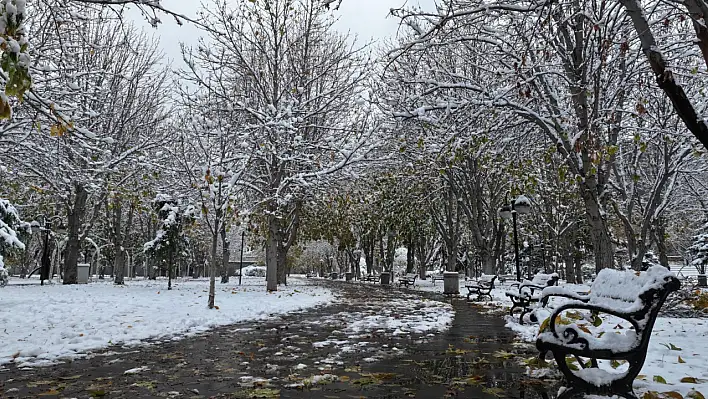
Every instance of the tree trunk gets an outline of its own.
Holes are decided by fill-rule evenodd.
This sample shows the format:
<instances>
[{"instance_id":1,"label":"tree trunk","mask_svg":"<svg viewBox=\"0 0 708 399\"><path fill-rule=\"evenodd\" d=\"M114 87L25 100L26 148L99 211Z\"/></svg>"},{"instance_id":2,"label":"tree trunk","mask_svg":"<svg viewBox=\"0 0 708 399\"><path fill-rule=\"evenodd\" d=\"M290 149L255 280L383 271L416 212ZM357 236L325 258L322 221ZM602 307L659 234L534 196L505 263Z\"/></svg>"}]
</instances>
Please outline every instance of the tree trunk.
<instances>
[{"instance_id":1,"label":"tree trunk","mask_svg":"<svg viewBox=\"0 0 708 399\"><path fill-rule=\"evenodd\" d=\"M114 284L119 285L123 285L124 283L125 254L124 248L120 247L116 249L115 254L114 265L115 275Z\"/></svg>"},{"instance_id":2,"label":"tree trunk","mask_svg":"<svg viewBox=\"0 0 708 399\"><path fill-rule=\"evenodd\" d=\"M576 283L574 259L573 253L569 249L563 257L565 265L565 276L566 282L572 284Z\"/></svg>"},{"instance_id":3,"label":"tree trunk","mask_svg":"<svg viewBox=\"0 0 708 399\"><path fill-rule=\"evenodd\" d=\"M393 268L394 264L396 247L397 245L395 233L392 229L387 232L386 247L385 255L386 269L389 271L393 272Z\"/></svg>"},{"instance_id":4,"label":"tree trunk","mask_svg":"<svg viewBox=\"0 0 708 399\"><path fill-rule=\"evenodd\" d=\"M654 237L657 247L660 264L665 267L669 269L668 249L667 251L666 241L665 218L660 218L656 223L655 228L653 233L655 237Z\"/></svg>"},{"instance_id":5,"label":"tree trunk","mask_svg":"<svg viewBox=\"0 0 708 399\"><path fill-rule=\"evenodd\" d=\"M605 268L613 268L614 264L614 248L611 239L606 221L602 214L599 203L591 187L585 182L580 184L580 190L584 201L588 223L590 227L590 232L593 242L593 246L595 258L596 273Z\"/></svg>"},{"instance_id":6,"label":"tree trunk","mask_svg":"<svg viewBox=\"0 0 708 399\"><path fill-rule=\"evenodd\" d=\"M266 269L267 291L272 292L277 291L278 281L277 283L278 275L277 277L278 265L278 245L280 242L280 224L277 218L271 214L268 217L268 230L266 242Z\"/></svg>"},{"instance_id":7,"label":"tree trunk","mask_svg":"<svg viewBox=\"0 0 708 399\"><path fill-rule=\"evenodd\" d=\"M639 240L636 245L635 252L632 256L631 261L631 265L632 269L636 271L640 271L642 267L642 263L647 252L648 248L643 241Z\"/></svg>"},{"instance_id":8,"label":"tree trunk","mask_svg":"<svg viewBox=\"0 0 708 399\"><path fill-rule=\"evenodd\" d=\"M374 261L374 248L373 239L369 234L362 239L362 249L364 253L365 260L367 271L367 275L371 275L373 273Z\"/></svg>"},{"instance_id":9,"label":"tree trunk","mask_svg":"<svg viewBox=\"0 0 708 399\"><path fill-rule=\"evenodd\" d=\"M419 277L422 280L426 278L427 264L428 266L427 260L428 256L424 234L420 234L415 241L416 251L418 255L419 259L418 265Z\"/></svg>"},{"instance_id":10,"label":"tree trunk","mask_svg":"<svg viewBox=\"0 0 708 399\"><path fill-rule=\"evenodd\" d=\"M64 272L63 284L77 284L77 267L80 248L81 244L80 239L80 231L85 213L88 193L82 185L76 184L75 186L76 192L74 196L74 204L67 209L68 218L68 236Z\"/></svg>"},{"instance_id":11,"label":"tree trunk","mask_svg":"<svg viewBox=\"0 0 708 399\"><path fill-rule=\"evenodd\" d=\"M578 284L583 284L582 266L583 254L579 250L575 252L574 260L575 278L575 283Z\"/></svg>"},{"instance_id":12,"label":"tree trunk","mask_svg":"<svg viewBox=\"0 0 708 399\"><path fill-rule=\"evenodd\" d=\"M409 233L406 245L407 249L406 268L406 273L412 273L415 268L415 252L414 237L412 233Z\"/></svg>"},{"instance_id":13,"label":"tree trunk","mask_svg":"<svg viewBox=\"0 0 708 399\"><path fill-rule=\"evenodd\" d=\"M215 306L215 278L217 271L217 251L219 235L217 230L216 232L212 232L211 254L210 265L210 279L208 301L208 308L212 310Z\"/></svg>"},{"instance_id":14,"label":"tree trunk","mask_svg":"<svg viewBox=\"0 0 708 399\"><path fill-rule=\"evenodd\" d=\"M287 285L287 249L281 242L277 247L277 280L278 284Z\"/></svg>"},{"instance_id":15,"label":"tree trunk","mask_svg":"<svg viewBox=\"0 0 708 399\"><path fill-rule=\"evenodd\" d=\"M175 259L175 251L173 246L169 250L168 260L167 264L168 284L168 290L172 290L172 279L174 267Z\"/></svg>"},{"instance_id":16,"label":"tree trunk","mask_svg":"<svg viewBox=\"0 0 708 399\"><path fill-rule=\"evenodd\" d=\"M484 274L491 275L495 274L496 264L496 259L493 252L487 251L483 251L481 255L482 269Z\"/></svg>"},{"instance_id":17,"label":"tree trunk","mask_svg":"<svg viewBox=\"0 0 708 399\"><path fill-rule=\"evenodd\" d=\"M221 230L222 248L222 268L221 283L224 284L229 282L230 270L229 266L230 252L230 243L227 238L227 233L225 224L224 222Z\"/></svg>"},{"instance_id":18,"label":"tree trunk","mask_svg":"<svg viewBox=\"0 0 708 399\"><path fill-rule=\"evenodd\" d=\"M122 217L122 202L119 196L117 194L113 202L112 216L112 227L114 251L115 255L113 268L115 276L114 280L114 284L119 285L124 285L124 278L125 256L122 246L122 239L121 235L122 231L121 225Z\"/></svg>"}]
</instances>

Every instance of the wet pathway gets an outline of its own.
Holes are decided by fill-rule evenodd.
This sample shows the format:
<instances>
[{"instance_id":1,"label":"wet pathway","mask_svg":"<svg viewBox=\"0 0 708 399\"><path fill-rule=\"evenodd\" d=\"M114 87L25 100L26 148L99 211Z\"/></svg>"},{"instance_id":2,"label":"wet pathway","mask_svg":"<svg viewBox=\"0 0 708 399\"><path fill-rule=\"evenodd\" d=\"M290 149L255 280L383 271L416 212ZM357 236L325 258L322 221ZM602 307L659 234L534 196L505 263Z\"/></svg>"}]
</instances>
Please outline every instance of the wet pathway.
<instances>
[{"instance_id":1,"label":"wet pathway","mask_svg":"<svg viewBox=\"0 0 708 399\"><path fill-rule=\"evenodd\" d=\"M45 368L0 370L0 397L17 398L55 397L70 398L152 398L156 397L189 398L396 398L410 397L425 398L459 397L472 398L542 398L544 390L555 391L526 376L519 359L534 356L533 348L514 343L513 335L498 316L485 315L464 300L451 301L456 314L450 330L437 334L399 326L409 318L418 318L422 325L435 324L437 315L445 313L440 304L429 299L444 300L433 295L376 286L323 281L342 297L332 305L289 314L283 317L217 329L197 337L136 348L115 348L90 358ZM386 314L387 328L376 326Z\"/></svg>"}]
</instances>

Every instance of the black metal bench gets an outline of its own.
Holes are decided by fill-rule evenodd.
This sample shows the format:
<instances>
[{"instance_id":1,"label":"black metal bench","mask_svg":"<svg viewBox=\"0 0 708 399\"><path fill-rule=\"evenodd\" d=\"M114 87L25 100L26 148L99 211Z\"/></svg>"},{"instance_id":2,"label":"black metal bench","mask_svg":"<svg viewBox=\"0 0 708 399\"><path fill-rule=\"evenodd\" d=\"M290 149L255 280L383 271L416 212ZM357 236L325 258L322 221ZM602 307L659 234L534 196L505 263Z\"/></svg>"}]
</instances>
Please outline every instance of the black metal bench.
<instances>
[{"instance_id":1,"label":"black metal bench","mask_svg":"<svg viewBox=\"0 0 708 399\"><path fill-rule=\"evenodd\" d=\"M477 294L477 300L481 300L485 295L491 299L493 299L490 292L495 288L494 284L498 277L497 275L486 275L484 274L478 278L480 279L468 281L465 286L468 291L467 296L467 300L470 300L470 296L473 294Z\"/></svg>"},{"instance_id":2,"label":"black metal bench","mask_svg":"<svg viewBox=\"0 0 708 399\"><path fill-rule=\"evenodd\" d=\"M592 285L589 295L585 296L557 287L546 288L541 295L544 303L551 297L565 297L573 300L555 309L537 338L536 345L543 359L548 351L552 353L569 386L558 399L565 399L580 394L616 395L626 398L636 398L632 389L632 383L643 367L652 330L660 308L670 293L680 288L680 281L666 269L660 266L654 266L641 273L608 269L601 270ZM564 312L578 313L578 310L590 311L593 318L602 313L622 319L630 324L631 328L593 335L586 325L564 322L561 317ZM621 373L604 370L598 367L598 359L628 362L628 368ZM566 361L566 356L573 356L581 368L574 372ZM616 333L624 334L617 337ZM590 359L584 362L582 358Z\"/></svg>"},{"instance_id":3,"label":"black metal bench","mask_svg":"<svg viewBox=\"0 0 708 399\"><path fill-rule=\"evenodd\" d=\"M362 281L375 283L379 281L380 281L380 275L368 275L363 277L362 276Z\"/></svg>"},{"instance_id":4,"label":"black metal bench","mask_svg":"<svg viewBox=\"0 0 708 399\"><path fill-rule=\"evenodd\" d=\"M506 274L504 275L498 275L498 280L501 284L505 284L508 281L516 281L516 275Z\"/></svg>"},{"instance_id":5,"label":"black metal bench","mask_svg":"<svg viewBox=\"0 0 708 399\"><path fill-rule=\"evenodd\" d=\"M548 274L538 273L531 281L527 280L521 283L513 283L512 287L516 286L518 288L506 291L506 296L510 298L512 302L512 306L510 310L510 315L513 315L515 309L520 308L521 312L518 323L523 324L523 319L526 314L532 311L532 304L539 302L541 291L547 287L556 285L558 281L559 277L557 273Z\"/></svg>"},{"instance_id":6,"label":"black metal bench","mask_svg":"<svg viewBox=\"0 0 708 399\"><path fill-rule=\"evenodd\" d=\"M417 274L413 273L409 273L399 278L398 283L399 287L405 285L406 287L410 286L414 286L417 276Z\"/></svg>"}]
</instances>

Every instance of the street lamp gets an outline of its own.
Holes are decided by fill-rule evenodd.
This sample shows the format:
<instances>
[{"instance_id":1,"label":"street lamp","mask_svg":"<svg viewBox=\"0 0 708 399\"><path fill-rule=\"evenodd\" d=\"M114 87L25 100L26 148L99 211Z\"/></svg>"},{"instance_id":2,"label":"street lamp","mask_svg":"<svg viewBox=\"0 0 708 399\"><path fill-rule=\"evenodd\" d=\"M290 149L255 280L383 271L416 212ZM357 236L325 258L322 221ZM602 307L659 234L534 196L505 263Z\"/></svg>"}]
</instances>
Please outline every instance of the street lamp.
<instances>
[{"instance_id":1,"label":"street lamp","mask_svg":"<svg viewBox=\"0 0 708 399\"><path fill-rule=\"evenodd\" d=\"M502 206L499 210L499 215L505 220L513 219L513 231L515 254L515 261L517 281L521 281L521 274L518 239L517 226L517 214L528 214L531 209L531 202L525 195L521 195L509 205Z\"/></svg>"},{"instance_id":2,"label":"street lamp","mask_svg":"<svg viewBox=\"0 0 708 399\"><path fill-rule=\"evenodd\" d=\"M50 271L51 265L49 249L49 239L51 231L51 225L55 220L59 220L59 225L57 229L60 232L64 230L63 223L60 216L55 216L48 218L43 214L38 216L42 220L41 224L39 221L35 220L30 223L31 229L35 234L40 231L44 232L43 247L40 270L40 284L43 285L45 280L50 280Z\"/></svg>"}]
</instances>

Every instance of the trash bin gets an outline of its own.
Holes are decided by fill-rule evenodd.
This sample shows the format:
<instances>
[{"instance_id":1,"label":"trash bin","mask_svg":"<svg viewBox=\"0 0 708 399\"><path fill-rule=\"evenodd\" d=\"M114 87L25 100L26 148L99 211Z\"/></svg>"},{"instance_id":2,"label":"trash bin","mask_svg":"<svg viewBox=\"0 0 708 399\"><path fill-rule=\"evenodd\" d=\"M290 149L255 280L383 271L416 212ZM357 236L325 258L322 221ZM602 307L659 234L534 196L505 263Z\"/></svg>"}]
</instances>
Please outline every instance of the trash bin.
<instances>
[{"instance_id":1,"label":"trash bin","mask_svg":"<svg viewBox=\"0 0 708 399\"><path fill-rule=\"evenodd\" d=\"M698 275L698 286L701 287L707 287L708 285L707 277L704 273L703 275Z\"/></svg>"},{"instance_id":2,"label":"trash bin","mask_svg":"<svg viewBox=\"0 0 708 399\"><path fill-rule=\"evenodd\" d=\"M89 280L89 277L90 265L86 263L81 263L77 265L77 282L80 284L87 284Z\"/></svg>"},{"instance_id":3,"label":"trash bin","mask_svg":"<svg viewBox=\"0 0 708 399\"><path fill-rule=\"evenodd\" d=\"M455 272L443 272L444 290L444 295L450 296L459 294L459 273Z\"/></svg>"},{"instance_id":4,"label":"trash bin","mask_svg":"<svg viewBox=\"0 0 708 399\"><path fill-rule=\"evenodd\" d=\"M353 279L354 273L352 272L349 272L345 273L346 282L347 281L352 281Z\"/></svg>"},{"instance_id":5,"label":"trash bin","mask_svg":"<svg viewBox=\"0 0 708 399\"><path fill-rule=\"evenodd\" d=\"M332 272L330 275L331 279L335 280L338 279L338 273L336 272Z\"/></svg>"},{"instance_id":6,"label":"trash bin","mask_svg":"<svg viewBox=\"0 0 708 399\"><path fill-rule=\"evenodd\" d=\"M390 284L390 273L388 272L382 272L380 275L380 284L382 285L386 285Z\"/></svg>"}]
</instances>

